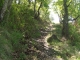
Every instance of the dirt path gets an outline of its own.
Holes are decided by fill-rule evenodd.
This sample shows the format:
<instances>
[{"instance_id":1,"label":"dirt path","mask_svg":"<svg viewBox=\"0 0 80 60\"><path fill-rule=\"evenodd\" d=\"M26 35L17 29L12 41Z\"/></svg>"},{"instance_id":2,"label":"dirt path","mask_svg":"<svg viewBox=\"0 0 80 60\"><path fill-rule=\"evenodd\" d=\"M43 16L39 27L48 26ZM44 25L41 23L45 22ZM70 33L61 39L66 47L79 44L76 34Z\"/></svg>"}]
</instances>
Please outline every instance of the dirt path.
<instances>
[{"instance_id":1,"label":"dirt path","mask_svg":"<svg viewBox=\"0 0 80 60\"><path fill-rule=\"evenodd\" d=\"M53 25L51 25L45 30L47 31L42 31L42 34L41 38L37 39L37 41L39 44L39 46L38 47L41 52L40 51L39 59L37 60L67 60L66 57L62 56L65 55L61 53L58 51L54 49L56 48L52 46L47 42L50 37L51 39L52 35L56 34L55 33L56 27L54 29ZM55 40L55 38L58 39L56 37L53 37ZM62 57L57 57L60 55ZM54 30L54 34L53 32ZM59 42L60 42L60 41L59 40Z\"/></svg>"},{"instance_id":2,"label":"dirt path","mask_svg":"<svg viewBox=\"0 0 80 60\"><path fill-rule=\"evenodd\" d=\"M37 47L38 49L37 50L39 50L39 53L37 54L37 59L34 59L34 60L76 60L78 58L77 56L79 55L77 54L77 56L75 55L75 53L79 53L79 52L75 52L76 50L74 46L72 46L69 44L69 41L67 41L63 39L60 39L60 38L56 38L53 36L55 34L56 31L54 29L56 29L56 27L55 28L53 28L53 26L49 26L48 29L46 29L46 31L41 31L42 33L41 37L36 40L38 44L37 44ZM51 38L52 37L52 39L51 40L53 40L53 42L51 42L53 44L51 45L48 43L49 42L49 38ZM60 31L60 30L57 30ZM75 50L75 51L72 50ZM57 36L59 36L57 35ZM47 41L48 40L48 42ZM58 32L59 33L59 32ZM76 57L77 57L77 58Z\"/></svg>"},{"instance_id":3,"label":"dirt path","mask_svg":"<svg viewBox=\"0 0 80 60\"><path fill-rule=\"evenodd\" d=\"M50 36L51 36L51 32L53 29L52 25L50 25L46 31L42 31L42 34L41 38L37 39L37 43L38 42L40 46L38 47L41 52L40 54L41 56L40 55L41 59L42 60L56 60L54 56L53 56L55 52L54 51L51 47L47 41ZM55 29L55 28L54 27L54 29ZM42 47L42 48L41 49L41 47Z\"/></svg>"},{"instance_id":4,"label":"dirt path","mask_svg":"<svg viewBox=\"0 0 80 60\"><path fill-rule=\"evenodd\" d=\"M42 31L42 35L41 38L40 38L36 41L43 44L45 49L48 50L50 47L48 42L46 41L50 38L48 37L51 37L52 34L51 33L53 29L56 29L52 27L54 26L52 24L45 30L47 31Z\"/></svg>"}]
</instances>

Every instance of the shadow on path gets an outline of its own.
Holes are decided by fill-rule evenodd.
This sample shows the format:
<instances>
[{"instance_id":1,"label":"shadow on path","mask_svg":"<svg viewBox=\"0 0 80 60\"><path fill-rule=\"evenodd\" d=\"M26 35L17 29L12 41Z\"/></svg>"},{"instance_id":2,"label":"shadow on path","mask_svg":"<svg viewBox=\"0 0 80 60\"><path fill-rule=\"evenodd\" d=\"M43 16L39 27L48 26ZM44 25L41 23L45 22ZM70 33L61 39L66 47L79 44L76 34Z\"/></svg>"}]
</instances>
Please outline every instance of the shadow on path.
<instances>
[{"instance_id":1,"label":"shadow on path","mask_svg":"<svg viewBox=\"0 0 80 60\"><path fill-rule=\"evenodd\" d=\"M54 47L53 49L51 45L50 47L50 44L46 41L49 39L53 39L54 38L59 41L58 42L60 42L60 40L58 40L58 39L56 35L52 35L52 33L51 33L55 28L54 29L52 24L51 26L47 27L49 28L44 31L40 31L42 32L42 34L41 38L39 38L36 40L38 44L36 47L38 51L39 49L40 53L37 55L39 55L38 58L38 60L67 60L67 57L65 57L65 54L63 54L55 50L54 51ZM61 58L57 58L56 56L61 56Z\"/></svg>"}]
</instances>

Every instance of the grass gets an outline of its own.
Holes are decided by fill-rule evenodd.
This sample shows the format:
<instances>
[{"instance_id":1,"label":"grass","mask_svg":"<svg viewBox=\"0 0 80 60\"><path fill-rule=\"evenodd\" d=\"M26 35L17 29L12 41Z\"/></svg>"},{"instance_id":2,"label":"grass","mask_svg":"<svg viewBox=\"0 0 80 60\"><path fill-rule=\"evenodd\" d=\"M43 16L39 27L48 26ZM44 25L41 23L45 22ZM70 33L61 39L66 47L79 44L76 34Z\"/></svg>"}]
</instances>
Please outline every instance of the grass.
<instances>
[{"instance_id":1,"label":"grass","mask_svg":"<svg viewBox=\"0 0 80 60\"><path fill-rule=\"evenodd\" d=\"M50 42L49 42L52 47L56 52L57 50L56 55L56 57L59 58L61 58L65 60L75 60L73 59L77 60L78 59L79 60L80 59L79 55L80 57L80 50L79 50L76 48L80 46L80 45L76 46L78 45L73 46L70 44L69 43L70 41L63 42L59 42L54 40Z\"/></svg>"},{"instance_id":2,"label":"grass","mask_svg":"<svg viewBox=\"0 0 80 60\"><path fill-rule=\"evenodd\" d=\"M10 31L8 31L8 30L1 27L0 28L0 60L13 60L13 59L12 53L17 49L18 49L18 47L22 45L19 44L20 39L22 38L22 34L19 32L12 31L14 32ZM19 48L20 50L21 47ZM13 44L13 45L12 46L12 44Z\"/></svg>"},{"instance_id":3,"label":"grass","mask_svg":"<svg viewBox=\"0 0 80 60\"><path fill-rule=\"evenodd\" d=\"M28 55L26 53L30 53L30 52L28 52L28 49L31 49L32 48L34 51L36 48L34 46L38 44L34 41L34 39L32 41L31 38L30 39L26 39L26 40L24 39L23 35L24 35L24 33L18 31L13 30L11 31L6 28L3 27L4 28L0 27L0 60L16 60L15 57L17 57L17 60L24 60L24 59L27 59L27 60L32 57L34 58L33 56L35 55L33 54L33 56L31 54L30 55ZM29 31L28 33L30 33ZM38 34L37 32L36 34ZM34 37L36 37L36 35ZM25 52L27 52L25 53ZM33 48L32 47L33 47ZM35 53L36 54L36 53ZM16 54L16 55L15 55ZM15 55L15 56L14 55ZM36 56L36 55L35 56ZM29 56L30 56L30 57ZM27 58L28 58L28 59Z\"/></svg>"},{"instance_id":4,"label":"grass","mask_svg":"<svg viewBox=\"0 0 80 60\"><path fill-rule=\"evenodd\" d=\"M37 43L33 40L29 40L30 44L29 46L29 43L23 44L19 43L22 42L26 42L23 37L23 33L22 33L18 31L13 31L15 30L11 31L9 29L9 31L5 28L0 27L0 60L13 60L14 57L12 56L13 52L17 52L16 51L19 53L18 56L19 57L18 60L22 60L27 59L28 60L29 59L33 59L37 60L37 55L39 54L34 53L34 55L27 55L23 52L28 49L28 46L34 47L32 48L36 51L36 48L34 46L36 45L36 47L38 43ZM57 29L53 30L51 34L53 34L51 36L48 40L48 41L50 45L54 51L53 56L54 56L59 60L61 59L66 60L80 60L80 45L79 41L80 43L79 39L79 37L80 39L79 34L74 34L74 40L72 40L70 39L63 42L60 41L61 35L61 26L57 25L54 25L56 26L52 26L56 28ZM38 34L39 35L41 34L39 33L35 33L36 34L32 34L32 37L36 38ZM30 33L29 31L28 33ZM31 32L33 33L35 32Z\"/></svg>"},{"instance_id":5,"label":"grass","mask_svg":"<svg viewBox=\"0 0 80 60\"><path fill-rule=\"evenodd\" d=\"M75 40L72 40L70 39L63 42L60 41L60 39L61 35L60 37L61 30L60 26L56 25L58 26L55 26L56 30L52 31L52 36L48 39L48 43L51 44L49 45L53 47L51 48L55 51L56 51L54 55L55 55L58 60L62 59L65 60L80 60L80 46L79 48L80 44L79 39L80 39L78 34L76 37L76 34L74 35L75 37L74 36ZM55 31L55 35L58 37L60 38L56 38L53 36L54 34Z\"/></svg>"},{"instance_id":6,"label":"grass","mask_svg":"<svg viewBox=\"0 0 80 60\"><path fill-rule=\"evenodd\" d=\"M0 28L0 60L11 60L12 56L11 57L12 48L11 44L8 38L9 37L9 33L5 31L5 30ZM7 35L8 35L8 36L7 37Z\"/></svg>"}]
</instances>

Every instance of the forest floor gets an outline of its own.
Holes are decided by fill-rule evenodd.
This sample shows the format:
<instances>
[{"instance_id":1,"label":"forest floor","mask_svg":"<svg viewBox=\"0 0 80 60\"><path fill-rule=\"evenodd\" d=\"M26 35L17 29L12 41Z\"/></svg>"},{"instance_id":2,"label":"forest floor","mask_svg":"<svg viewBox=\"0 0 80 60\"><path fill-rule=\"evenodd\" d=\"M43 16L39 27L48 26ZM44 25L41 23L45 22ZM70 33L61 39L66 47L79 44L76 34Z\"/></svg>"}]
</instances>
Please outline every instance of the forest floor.
<instances>
[{"instance_id":1,"label":"forest floor","mask_svg":"<svg viewBox=\"0 0 80 60\"><path fill-rule=\"evenodd\" d=\"M76 41L68 40L63 37L61 37L61 27L60 25L56 25L52 24L48 26L48 28L47 26L45 30L43 29L39 30L41 31L41 36L35 39L28 39L24 40L24 39L22 40L23 37L21 33L19 32L14 31L16 32L9 32L4 29L0 28L0 41L1 39L0 44L0 60L80 60L80 43L79 43L80 41Z\"/></svg>"},{"instance_id":2,"label":"forest floor","mask_svg":"<svg viewBox=\"0 0 80 60\"><path fill-rule=\"evenodd\" d=\"M40 31L42 32L42 36L36 40L38 44L37 47L38 47L38 51L37 58L39 59L33 59L36 60L79 60L80 59L79 55L80 57L80 50L76 48L78 47L76 45L74 46L70 44L72 42L68 40L67 40L63 37L60 36L61 32L60 31L62 30L59 30L59 26L56 25L54 26L55 25L51 25L45 30L47 31ZM57 28L55 27L57 26Z\"/></svg>"},{"instance_id":3,"label":"forest floor","mask_svg":"<svg viewBox=\"0 0 80 60\"><path fill-rule=\"evenodd\" d=\"M37 58L32 58L35 60L56 60L58 59L54 56L52 55L54 55L56 51L55 52L53 48L52 50L52 48L48 42L47 41L51 36L52 35L52 31L56 29L54 28L53 27L51 23L50 27L49 25L46 30L41 29L41 37L40 37L34 41L38 42L37 43L37 47L36 45L37 49L38 53L37 51L38 55L37 53Z\"/></svg>"}]
</instances>

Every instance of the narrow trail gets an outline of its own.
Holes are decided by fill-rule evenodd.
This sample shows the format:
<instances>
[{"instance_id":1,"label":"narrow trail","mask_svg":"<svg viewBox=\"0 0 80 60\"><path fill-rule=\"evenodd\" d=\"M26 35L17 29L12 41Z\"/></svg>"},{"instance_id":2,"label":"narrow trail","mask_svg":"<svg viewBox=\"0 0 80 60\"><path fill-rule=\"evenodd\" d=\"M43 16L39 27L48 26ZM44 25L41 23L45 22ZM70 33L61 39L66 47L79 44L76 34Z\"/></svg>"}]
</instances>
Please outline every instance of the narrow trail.
<instances>
[{"instance_id":1,"label":"narrow trail","mask_svg":"<svg viewBox=\"0 0 80 60\"><path fill-rule=\"evenodd\" d=\"M61 38L61 39L59 38L57 39L59 45L56 45L54 44L54 46L52 46L47 42L49 40L50 37L53 37L54 41L56 37L54 38L53 35L55 34L53 32L55 32L56 27L53 27L53 25L51 25L48 27L48 29L46 29L46 31L42 31L42 35L41 38L37 39L38 44L39 43L38 49L40 50L40 54L39 57L38 57L39 59L36 60L73 60L73 59L76 59L75 57L77 56L74 56L74 54L73 55L71 55L71 52L69 52L69 50L71 50L71 48L73 49L73 47L70 47L67 43L66 40L64 38ZM58 39L60 39L60 40L58 41ZM67 47L68 49L66 49ZM71 58L70 56L72 56ZM41 47L43 47L41 48ZM68 50L68 51L67 50ZM74 57L73 56L74 56Z\"/></svg>"},{"instance_id":2,"label":"narrow trail","mask_svg":"<svg viewBox=\"0 0 80 60\"><path fill-rule=\"evenodd\" d=\"M39 46L38 47L41 52L40 51L39 59L37 60L67 60L65 56L63 56L65 55L56 50L54 46L51 46L48 42L48 41L52 36L54 40L55 39L59 39L52 35L55 35L56 31L55 33L56 28L55 25L51 24L52 25L49 25L47 29L45 30L47 31L42 31L42 35L41 38L37 39L37 41L39 44ZM60 40L59 41L60 43ZM42 47L42 48L41 49L41 47ZM62 57L59 57L60 56Z\"/></svg>"},{"instance_id":3,"label":"narrow trail","mask_svg":"<svg viewBox=\"0 0 80 60\"><path fill-rule=\"evenodd\" d=\"M50 32L52 31L52 25L50 25L46 31L41 31L42 33L41 39L40 37L37 41L37 42L42 43L46 51L47 50L50 48L48 41L47 43L47 41L50 36L51 36Z\"/></svg>"},{"instance_id":4,"label":"narrow trail","mask_svg":"<svg viewBox=\"0 0 80 60\"><path fill-rule=\"evenodd\" d=\"M51 37L52 34L51 33L53 29L56 29L52 27L54 26L52 24L49 26L48 27L46 30L47 31L42 31L42 35L41 38L40 38L36 41L41 42L42 42L45 48L45 49L49 49L50 47L48 42L47 41L49 37Z\"/></svg>"},{"instance_id":5,"label":"narrow trail","mask_svg":"<svg viewBox=\"0 0 80 60\"><path fill-rule=\"evenodd\" d=\"M50 25L46 31L42 31L42 35L41 38L37 39L37 43L38 41L39 45L42 45L38 47L41 47L39 49L41 52L41 56L42 54L41 58L43 58L40 60L58 60L54 58L56 57L53 57L54 53L55 53L53 49L51 47L47 41L49 38L49 36L50 38L52 34L51 33L53 29L56 29L52 27L54 26L52 25ZM41 48L42 46L42 50Z\"/></svg>"}]
</instances>

